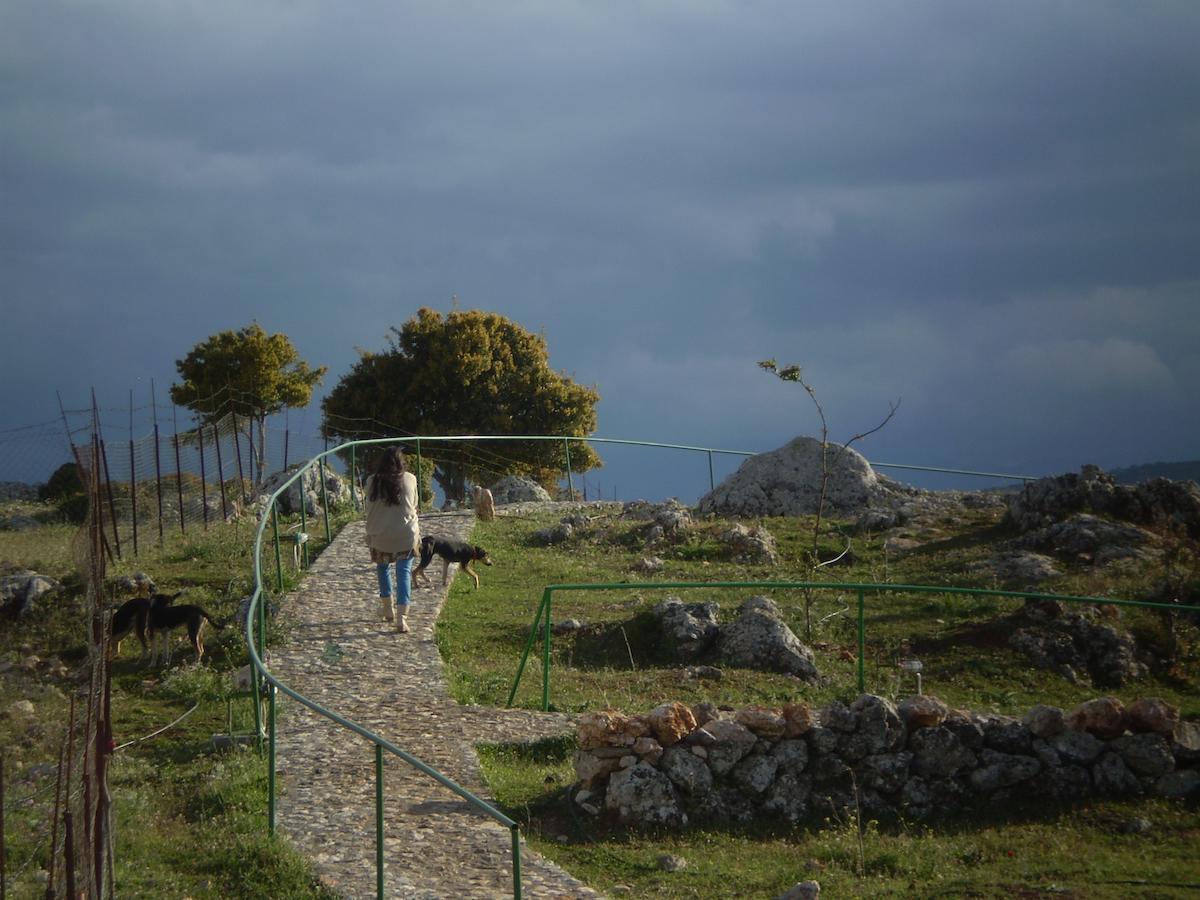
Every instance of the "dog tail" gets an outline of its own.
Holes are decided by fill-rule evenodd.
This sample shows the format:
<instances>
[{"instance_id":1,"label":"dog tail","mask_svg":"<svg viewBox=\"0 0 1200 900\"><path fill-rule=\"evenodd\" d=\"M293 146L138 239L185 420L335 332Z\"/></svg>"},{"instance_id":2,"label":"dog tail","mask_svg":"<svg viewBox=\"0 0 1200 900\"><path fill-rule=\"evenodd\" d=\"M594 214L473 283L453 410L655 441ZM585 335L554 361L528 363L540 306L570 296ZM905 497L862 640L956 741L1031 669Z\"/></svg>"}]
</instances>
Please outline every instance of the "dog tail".
<instances>
[{"instance_id":1,"label":"dog tail","mask_svg":"<svg viewBox=\"0 0 1200 900\"><path fill-rule=\"evenodd\" d=\"M218 620L203 608L198 606L197 607L200 613L217 630L221 630L229 623L230 619L224 619Z\"/></svg>"}]
</instances>

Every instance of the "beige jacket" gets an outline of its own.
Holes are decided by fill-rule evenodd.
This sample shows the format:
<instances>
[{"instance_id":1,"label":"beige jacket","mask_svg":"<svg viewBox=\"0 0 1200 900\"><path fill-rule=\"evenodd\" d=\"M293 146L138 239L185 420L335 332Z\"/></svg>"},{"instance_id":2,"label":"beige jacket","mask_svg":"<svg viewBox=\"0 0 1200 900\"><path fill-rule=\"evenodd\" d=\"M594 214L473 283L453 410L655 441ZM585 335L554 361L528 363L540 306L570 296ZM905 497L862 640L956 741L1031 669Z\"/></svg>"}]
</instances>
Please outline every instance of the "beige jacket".
<instances>
[{"instance_id":1,"label":"beige jacket","mask_svg":"<svg viewBox=\"0 0 1200 900\"><path fill-rule=\"evenodd\" d=\"M365 486L366 506L366 541L368 548L386 553L405 553L416 549L420 541L420 532L417 508L417 480L411 472L405 472L402 477L401 502L394 506L389 505L382 499L374 501L369 500L374 476L368 478Z\"/></svg>"}]
</instances>

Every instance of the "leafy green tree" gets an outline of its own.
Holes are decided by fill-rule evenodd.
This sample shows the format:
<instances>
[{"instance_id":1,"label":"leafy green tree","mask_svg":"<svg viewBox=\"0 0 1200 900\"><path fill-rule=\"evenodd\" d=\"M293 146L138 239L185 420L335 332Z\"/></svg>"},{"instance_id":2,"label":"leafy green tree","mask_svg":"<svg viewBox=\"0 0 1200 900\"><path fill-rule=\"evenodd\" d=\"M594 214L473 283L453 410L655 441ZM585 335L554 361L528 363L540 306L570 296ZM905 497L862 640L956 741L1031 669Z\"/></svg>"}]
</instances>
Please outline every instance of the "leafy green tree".
<instances>
[{"instance_id":1,"label":"leafy green tree","mask_svg":"<svg viewBox=\"0 0 1200 900\"><path fill-rule=\"evenodd\" d=\"M257 425L259 436L257 451L260 475L265 454L265 418L286 407L303 407L310 402L313 389L323 378L327 367L312 368L300 358L290 339L283 333L269 335L256 322L237 331L220 332L195 345L184 359L175 362L182 381L171 386L170 395L173 402L191 410L202 424L213 423L232 411L249 424Z\"/></svg>"},{"instance_id":2,"label":"leafy green tree","mask_svg":"<svg viewBox=\"0 0 1200 900\"><path fill-rule=\"evenodd\" d=\"M395 434L434 435L469 434L585 436L595 429L598 392L550 369L546 341L499 314L475 310L442 313L423 307L400 328L391 327L386 352L365 352L322 402L325 433L345 439L376 435L383 422ZM466 479L481 481L503 472L529 475L545 483L555 482L565 463L566 447L558 441L523 441L472 445L446 444L432 450L439 458L433 475L448 498L463 498ZM571 469L584 472L602 463L588 444L570 442Z\"/></svg>"}]
</instances>

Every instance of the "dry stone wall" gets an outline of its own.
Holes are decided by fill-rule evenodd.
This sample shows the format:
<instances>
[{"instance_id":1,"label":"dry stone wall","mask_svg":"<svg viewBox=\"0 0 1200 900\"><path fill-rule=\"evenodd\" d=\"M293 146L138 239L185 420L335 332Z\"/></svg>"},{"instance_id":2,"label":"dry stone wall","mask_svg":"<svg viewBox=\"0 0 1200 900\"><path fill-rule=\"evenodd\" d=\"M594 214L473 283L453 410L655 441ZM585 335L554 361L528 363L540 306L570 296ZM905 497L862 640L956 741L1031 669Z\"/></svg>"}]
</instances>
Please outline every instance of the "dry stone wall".
<instances>
[{"instance_id":1,"label":"dry stone wall","mask_svg":"<svg viewBox=\"0 0 1200 900\"><path fill-rule=\"evenodd\" d=\"M883 697L864 694L848 706L837 701L814 713L805 703L722 712L707 704L692 708L678 702L661 705L646 715L626 715L612 709L583 714L579 720L574 801L585 813L630 825L679 826L697 822L748 821L760 816L793 821L824 818L856 808L873 815L901 815L920 818L980 805L1026 798L1077 801L1092 797L1200 797L1200 724L1180 720L1178 710L1158 699L1141 699L1127 708L1114 698L1097 698L1070 711L1036 705L1022 719L952 710L932 696L916 696L895 705Z\"/></svg>"}]
</instances>

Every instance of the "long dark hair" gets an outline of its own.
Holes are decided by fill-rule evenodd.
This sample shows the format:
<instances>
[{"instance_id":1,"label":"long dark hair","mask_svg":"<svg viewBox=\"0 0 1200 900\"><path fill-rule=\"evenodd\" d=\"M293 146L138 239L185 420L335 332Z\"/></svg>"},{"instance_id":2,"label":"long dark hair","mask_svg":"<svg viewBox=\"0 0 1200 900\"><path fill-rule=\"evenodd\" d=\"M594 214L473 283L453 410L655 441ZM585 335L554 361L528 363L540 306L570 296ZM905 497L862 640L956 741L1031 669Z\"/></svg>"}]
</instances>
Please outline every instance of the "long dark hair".
<instances>
[{"instance_id":1,"label":"long dark hair","mask_svg":"<svg viewBox=\"0 0 1200 900\"><path fill-rule=\"evenodd\" d=\"M372 501L382 500L388 505L399 505L402 492L402 476L407 471L403 452L400 447L396 446L387 449L383 454L375 470L368 498Z\"/></svg>"}]
</instances>

